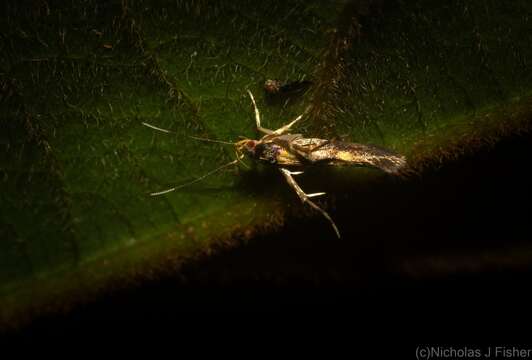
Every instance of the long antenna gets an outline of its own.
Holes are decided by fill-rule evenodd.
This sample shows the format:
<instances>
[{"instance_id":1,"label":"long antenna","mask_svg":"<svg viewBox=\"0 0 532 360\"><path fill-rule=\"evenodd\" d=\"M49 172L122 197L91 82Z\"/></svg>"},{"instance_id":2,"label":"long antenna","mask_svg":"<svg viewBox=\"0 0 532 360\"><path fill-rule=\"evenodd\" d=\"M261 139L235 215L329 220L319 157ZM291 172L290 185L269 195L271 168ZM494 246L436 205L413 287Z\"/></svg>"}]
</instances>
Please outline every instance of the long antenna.
<instances>
[{"instance_id":1,"label":"long antenna","mask_svg":"<svg viewBox=\"0 0 532 360\"><path fill-rule=\"evenodd\" d=\"M152 196L156 196L165 194L176 190L193 184L200 181L213 174L225 168L238 163L239 159L237 157L237 159L223 165L215 169L196 179L184 184L163 191L151 193L150 195Z\"/></svg>"},{"instance_id":2,"label":"long antenna","mask_svg":"<svg viewBox=\"0 0 532 360\"><path fill-rule=\"evenodd\" d=\"M193 184L200 181L213 174L229 166L237 164L241 160L241 156L237 155L237 159L223 165L211 171L196 179L184 184L158 192L150 193L151 196L157 196L165 194ZM235 145L234 143L223 141L197 137L193 136L188 136L196 140L218 143L229 145ZM166 133L175 133L175 132L161 128L155 126L145 122L142 122L143 125L153 129L159 131Z\"/></svg>"},{"instance_id":3,"label":"long antenna","mask_svg":"<svg viewBox=\"0 0 532 360\"><path fill-rule=\"evenodd\" d=\"M235 145L234 143L225 141L209 139L207 138L203 138L189 135L188 137L189 137L196 140L210 142L223 144L230 145ZM143 125L155 130L160 131L166 133L175 133L175 132L161 128L155 126L145 122L142 122Z\"/></svg>"},{"instance_id":4,"label":"long antenna","mask_svg":"<svg viewBox=\"0 0 532 360\"><path fill-rule=\"evenodd\" d=\"M191 138L196 140L210 142L223 144L230 145L235 145L234 143L225 141L209 139L208 138L204 138L193 136L188 136Z\"/></svg>"}]
</instances>

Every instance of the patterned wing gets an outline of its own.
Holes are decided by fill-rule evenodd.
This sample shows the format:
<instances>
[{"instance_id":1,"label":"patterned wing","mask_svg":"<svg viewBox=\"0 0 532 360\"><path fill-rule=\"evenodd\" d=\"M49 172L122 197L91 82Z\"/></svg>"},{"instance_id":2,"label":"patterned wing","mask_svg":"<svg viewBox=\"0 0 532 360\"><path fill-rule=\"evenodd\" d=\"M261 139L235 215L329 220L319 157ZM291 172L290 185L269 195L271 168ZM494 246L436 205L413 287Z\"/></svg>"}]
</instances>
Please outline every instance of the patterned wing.
<instances>
[{"instance_id":1,"label":"patterned wing","mask_svg":"<svg viewBox=\"0 0 532 360\"><path fill-rule=\"evenodd\" d=\"M318 144L304 157L308 160L314 163L325 163L329 165L351 165L375 167L391 174L396 174L407 165L405 157L390 150L381 148L376 146L336 141L330 141L322 140L322 142L316 141L321 139L307 139L310 140L315 140L308 143Z\"/></svg>"}]
</instances>

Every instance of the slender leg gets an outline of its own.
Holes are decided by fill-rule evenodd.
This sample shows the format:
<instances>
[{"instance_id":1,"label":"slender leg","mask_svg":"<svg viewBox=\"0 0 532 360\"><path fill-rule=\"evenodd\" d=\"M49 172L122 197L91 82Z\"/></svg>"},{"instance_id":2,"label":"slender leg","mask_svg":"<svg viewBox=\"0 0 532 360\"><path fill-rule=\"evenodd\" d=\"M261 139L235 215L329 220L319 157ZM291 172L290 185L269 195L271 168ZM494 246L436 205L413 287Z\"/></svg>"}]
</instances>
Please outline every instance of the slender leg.
<instances>
[{"instance_id":1,"label":"slender leg","mask_svg":"<svg viewBox=\"0 0 532 360\"><path fill-rule=\"evenodd\" d=\"M254 98L250 90L247 90L250 97L252 101L254 107L256 122L257 129L261 132L269 135L274 133L272 130L261 127L260 116L260 114Z\"/></svg>"},{"instance_id":2,"label":"slender leg","mask_svg":"<svg viewBox=\"0 0 532 360\"><path fill-rule=\"evenodd\" d=\"M288 124L287 124L276 130L272 132L272 134L279 135L281 135L289 131L292 126L296 124L299 120L301 120L306 113L307 113L310 108L310 107L311 106L307 107L303 113L297 117L292 121Z\"/></svg>"},{"instance_id":3,"label":"slender leg","mask_svg":"<svg viewBox=\"0 0 532 360\"><path fill-rule=\"evenodd\" d=\"M297 123L298 121L302 119L305 114L310 110L310 106L306 108L304 112L289 123L274 131L269 129L263 128L261 125L260 114L254 98L250 90L247 91L252 101L254 108L257 128L259 131L268 135L281 135L289 131L291 127Z\"/></svg>"},{"instance_id":4,"label":"slender leg","mask_svg":"<svg viewBox=\"0 0 532 360\"><path fill-rule=\"evenodd\" d=\"M302 190L293 177L293 175L297 175L303 172L293 172L287 169L283 168L278 168L284 176L288 183L295 191L301 200L303 202L309 204L313 208L321 213L331 224L338 238L340 238L340 234L338 229L336 225L332 219L327 212L322 209L317 205L309 199L312 197L320 196L325 194L324 192L309 194L307 194Z\"/></svg>"}]
</instances>

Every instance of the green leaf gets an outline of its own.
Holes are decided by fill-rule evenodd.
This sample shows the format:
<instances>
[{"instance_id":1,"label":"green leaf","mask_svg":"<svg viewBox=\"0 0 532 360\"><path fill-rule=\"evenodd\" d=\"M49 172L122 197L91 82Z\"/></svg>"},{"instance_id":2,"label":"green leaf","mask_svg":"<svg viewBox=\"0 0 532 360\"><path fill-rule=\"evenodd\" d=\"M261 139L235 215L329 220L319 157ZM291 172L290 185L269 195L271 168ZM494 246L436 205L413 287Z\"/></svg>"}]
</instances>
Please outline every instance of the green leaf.
<instances>
[{"instance_id":1,"label":"green leaf","mask_svg":"<svg viewBox=\"0 0 532 360\"><path fill-rule=\"evenodd\" d=\"M143 1L91 1L66 8L45 1L28 3L6 2L1 23L0 89L1 123L0 304L0 319L9 322L23 321L30 308L39 311L52 303L68 304L116 285L146 278L161 271L169 271L222 244L236 244L261 232L273 231L302 209L278 175L270 169L259 167L228 169L191 186L163 196L150 197L148 193L185 183L235 158L232 147L193 140L191 136L227 141L257 137L248 89L256 95L265 127L277 128L312 105L310 116L297 130L305 134L380 145L405 153L414 172L528 125L532 106L529 34L531 6L527 1L375 2L328 3L301 1L232 2L180 1L171 4ZM286 82L309 79L315 84L297 101L268 102L261 86L267 78ZM344 175L368 182L381 174L373 171L358 171ZM172 134L159 133L141 125L142 121L171 130Z\"/></svg>"}]
</instances>

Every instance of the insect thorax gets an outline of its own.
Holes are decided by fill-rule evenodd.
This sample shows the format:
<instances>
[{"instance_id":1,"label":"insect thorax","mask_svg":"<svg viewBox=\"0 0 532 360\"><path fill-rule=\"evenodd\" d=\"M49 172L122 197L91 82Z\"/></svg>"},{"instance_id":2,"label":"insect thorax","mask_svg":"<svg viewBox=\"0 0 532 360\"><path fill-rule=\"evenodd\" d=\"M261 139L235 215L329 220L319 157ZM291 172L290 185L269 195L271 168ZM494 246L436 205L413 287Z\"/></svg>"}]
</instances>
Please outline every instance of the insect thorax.
<instances>
[{"instance_id":1,"label":"insect thorax","mask_svg":"<svg viewBox=\"0 0 532 360\"><path fill-rule=\"evenodd\" d=\"M292 152L287 147L277 143L268 141L266 142L260 142L255 146L255 150L253 155L255 159L272 164L281 165L301 165L301 160Z\"/></svg>"}]
</instances>

